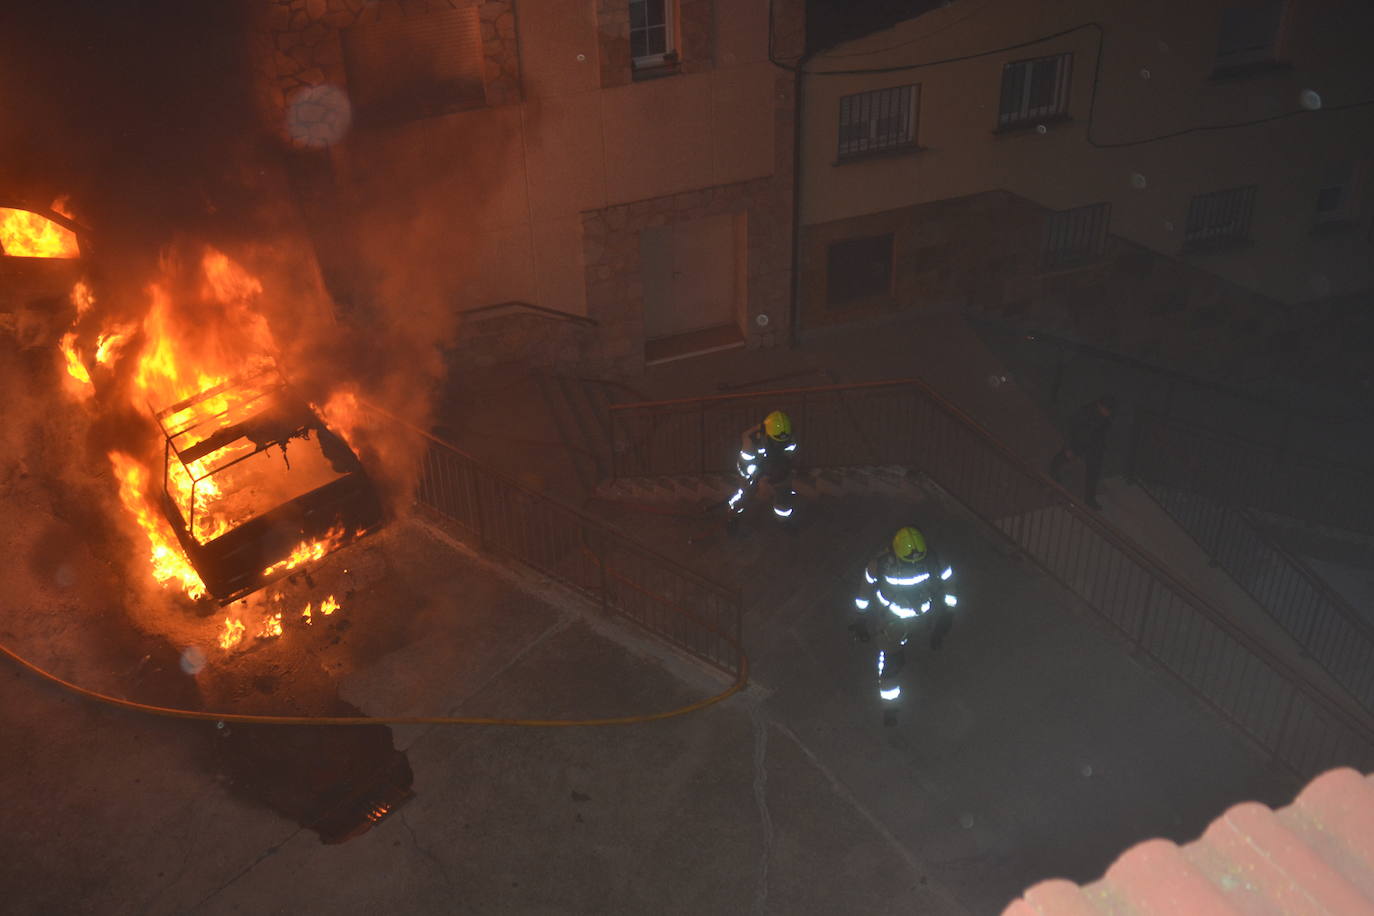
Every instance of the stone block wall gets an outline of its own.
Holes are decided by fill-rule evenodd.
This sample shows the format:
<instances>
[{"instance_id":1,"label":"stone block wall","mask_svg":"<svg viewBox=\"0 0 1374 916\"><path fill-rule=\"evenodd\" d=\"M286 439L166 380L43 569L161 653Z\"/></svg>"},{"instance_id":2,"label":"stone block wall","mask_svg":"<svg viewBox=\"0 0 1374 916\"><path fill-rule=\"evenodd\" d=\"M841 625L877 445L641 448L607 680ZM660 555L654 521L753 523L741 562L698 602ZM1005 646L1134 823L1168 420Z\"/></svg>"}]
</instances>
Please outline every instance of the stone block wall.
<instances>
[{"instance_id":1,"label":"stone block wall","mask_svg":"<svg viewBox=\"0 0 1374 916\"><path fill-rule=\"evenodd\" d=\"M312 141L308 125L292 124L293 115L299 121L300 111L292 111L292 103L306 97L310 104L330 105L339 97L309 95L312 90L333 86L347 92L347 78L340 32L353 26L387 17L415 17L434 11L476 6L481 24L486 104L490 106L513 104L521 100L518 47L513 0L259 0L250 45L257 82L257 96L264 123L288 143L306 146L323 145Z\"/></svg>"},{"instance_id":2,"label":"stone block wall","mask_svg":"<svg viewBox=\"0 0 1374 916\"><path fill-rule=\"evenodd\" d=\"M515 364L563 370L571 370L595 361L599 350L597 329L583 324L527 312L514 311L494 316L463 316L453 343L444 351L449 365L467 368Z\"/></svg>"},{"instance_id":3,"label":"stone block wall","mask_svg":"<svg viewBox=\"0 0 1374 916\"><path fill-rule=\"evenodd\" d=\"M790 274L790 213L776 191L776 178L758 180L698 190L584 212L582 218L588 315L600 323L603 342L602 356L605 367L632 374L642 369L644 344L644 283L640 252L640 235L644 230L725 214L747 213L747 345L755 347L775 345L787 325ZM770 318L768 327L760 327L753 319L762 312Z\"/></svg>"}]
</instances>

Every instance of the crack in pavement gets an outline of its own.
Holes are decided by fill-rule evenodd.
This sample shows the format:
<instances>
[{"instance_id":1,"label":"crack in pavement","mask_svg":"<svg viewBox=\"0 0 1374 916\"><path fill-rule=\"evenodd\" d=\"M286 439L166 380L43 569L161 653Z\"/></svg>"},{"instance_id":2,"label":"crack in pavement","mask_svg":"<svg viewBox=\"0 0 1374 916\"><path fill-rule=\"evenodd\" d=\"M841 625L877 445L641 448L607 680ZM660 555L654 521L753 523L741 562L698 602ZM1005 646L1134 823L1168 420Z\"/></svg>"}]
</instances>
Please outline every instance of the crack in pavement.
<instances>
[{"instance_id":1,"label":"crack in pavement","mask_svg":"<svg viewBox=\"0 0 1374 916\"><path fill-rule=\"evenodd\" d=\"M754 743L753 761L754 765L753 791L760 818L763 840L753 906L753 913L764 914L767 901L769 869L774 835L773 825L767 802L767 780L766 759L768 722L757 699L749 703L749 712L753 727Z\"/></svg>"},{"instance_id":2,"label":"crack in pavement","mask_svg":"<svg viewBox=\"0 0 1374 916\"><path fill-rule=\"evenodd\" d=\"M279 843L269 847L261 854L227 881L216 888L198 902L190 911L197 912L210 901L255 869L260 863L274 854L304 831L306 827L297 827Z\"/></svg>"},{"instance_id":3,"label":"crack in pavement","mask_svg":"<svg viewBox=\"0 0 1374 916\"><path fill-rule=\"evenodd\" d=\"M177 884L186 873L194 847L197 832L194 818L196 811L204 799L218 787L214 784L209 784L195 795L187 806L185 816L181 819L185 825L185 833L182 841L183 855L175 875L169 879L148 898L141 907L141 912L150 912L155 902Z\"/></svg>"},{"instance_id":4,"label":"crack in pavement","mask_svg":"<svg viewBox=\"0 0 1374 916\"><path fill-rule=\"evenodd\" d=\"M437 868L450 892L455 890L452 880L445 865L426 847L420 844L413 828L409 823L405 811L398 812L401 823L409 835L413 848L432 863Z\"/></svg>"},{"instance_id":5,"label":"crack in pavement","mask_svg":"<svg viewBox=\"0 0 1374 916\"><path fill-rule=\"evenodd\" d=\"M814 752L785 724L774 721L773 725L792 740L803 754L830 785L835 794L849 805L864 819L907 865L923 887L938 897L950 907L950 912L972 913L967 907L942 885L929 877L932 870L929 864L919 859L871 812L864 806L840 779L831 772Z\"/></svg>"}]
</instances>

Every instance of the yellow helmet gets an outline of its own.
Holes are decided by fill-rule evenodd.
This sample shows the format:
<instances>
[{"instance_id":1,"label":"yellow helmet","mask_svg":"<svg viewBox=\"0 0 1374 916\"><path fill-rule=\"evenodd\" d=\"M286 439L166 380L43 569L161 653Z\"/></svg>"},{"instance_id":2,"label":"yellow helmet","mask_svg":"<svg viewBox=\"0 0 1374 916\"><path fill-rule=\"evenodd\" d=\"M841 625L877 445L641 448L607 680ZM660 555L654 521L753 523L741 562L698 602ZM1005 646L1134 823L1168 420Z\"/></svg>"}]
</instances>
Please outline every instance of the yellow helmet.
<instances>
[{"instance_id":1,"label":"yellow helmet","mask_svg":"<svg viewBox=\"0 0 1374 916\"><path fill-rule=\"evenodd\" d=\"M764 428L767 435L772 439L783 442L791 441L791 422L787 414L781 411L772 411L764 420Z\"/></svg>"},{"instance_id":2,"label":"yellow helmet","mask_svg":"<svg viewBox=\"0 0 1374 916\"><path fill-rule=\"evenodd\" d=\"M909 562L915 562L925 557L927 548L923 534L917 529L913 527L903 527L896 532L892 540L892 550L899 559Z\"/></svg>"}]
</instances>

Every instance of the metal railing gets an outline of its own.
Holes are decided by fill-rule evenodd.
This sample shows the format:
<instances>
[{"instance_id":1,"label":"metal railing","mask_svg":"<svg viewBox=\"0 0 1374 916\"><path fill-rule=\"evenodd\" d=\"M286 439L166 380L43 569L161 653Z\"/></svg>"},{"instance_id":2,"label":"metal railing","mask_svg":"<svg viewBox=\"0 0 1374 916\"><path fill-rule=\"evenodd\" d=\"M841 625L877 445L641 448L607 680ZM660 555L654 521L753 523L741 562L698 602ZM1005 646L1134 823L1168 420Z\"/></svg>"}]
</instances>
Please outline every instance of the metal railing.
<instances>
[{"instance_id":1,"label":"metal railing","mask_svg":"<svg viewBox=\"0 0 1374 916\"><path fill-rule=\"evenodd\" d=\"M1075 406L1105 392L1115 393L1126 408L1140 407L1168 417L1223 430L1287 452L1300 444L1299 450L1337 461L1369 453L1374 447L1374 437L1368 433L1374 419L1367 406L1351 398L1338 405L1331 397L1312 398L1290 391L1281 396L1243 387L1241 383L1203 377L1091 343L1040 330L998 321L970 311L962 316L1011 364L1013 373L1031 383L1051 409Z\"/></svg>"},{"instance_id":2,"label":"metal railing","mask_svg":"<svg viewBox=\"0 0 1374 916\"><path fill-rule=\"evenodd\" d=\"M739 675L741 663L742 598L739 590L712 581L655 552L574 507L522 485L486 467L458 449L375 407L372 412L392 423L412 440L408 446L421 456L415 500L469 534L482 549L510 557L589 596L606 610L627 618L692 655L732 675Z\"/></svg>"},{"instance_id":3,"label":"metal railing","mask_svg":"<svg viewBox=\"0 0 1374 916\"><path fill-rule=\"evenodd\" d=\"M1230 505L1244 506L1357 532L1374 533L1374 470L1294 452L1283 443L1269 445L1144 410L1136 410L1127 465L1130 476L1204 494Z\"/></svg>"},{"instance_id":4,"label":"metal railing","mask_svg":"<svg viewBox=\"0 0 1374 916\"><path fill-rule=\"evenodd\" d=\"M1338 764L1374 767L1374 728L1356 711L1325 692L1230 621L1150 555L1075 502L1069 494L918 379L780 391L611 407L618 474L659 476L728 470L740 431L774 408L789 411L799 432L800 455L810 465L906 464L916 467L1008 539L1052 577L1076 594L1142 655L1157 664L1266 751L1282 767L1301 778Z\"/></svg>"},{"instance_id":5,"label":"metal railing","mask_svg":"<svg viewBox=\"0 0 1374 916\"><path fill-rule=\"evenodd\" d=\"M1244 509L1236 509L1199 494L1141 479L1141 486L1256 603L1264 609L1294 639L1295 643L1368 710L1374 713L1374 628L1300 560L1270 538Z\"/></svg>"}]
</instances>

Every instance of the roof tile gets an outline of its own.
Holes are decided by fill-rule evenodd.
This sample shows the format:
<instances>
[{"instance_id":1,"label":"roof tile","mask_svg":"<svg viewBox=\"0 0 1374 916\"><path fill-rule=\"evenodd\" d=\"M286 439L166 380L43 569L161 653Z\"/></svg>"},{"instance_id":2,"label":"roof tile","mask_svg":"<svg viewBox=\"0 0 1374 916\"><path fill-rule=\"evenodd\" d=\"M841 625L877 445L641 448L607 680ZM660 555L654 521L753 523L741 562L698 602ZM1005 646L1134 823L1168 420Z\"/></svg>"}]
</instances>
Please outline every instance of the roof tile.
<instances>
[{"instance_id":1,"label":"roof tile","mask_svg":"<svg viewBox=\"0 0 1374 916\"><path fill-rule=\"evenodd\" d=\"M1178 914L1283 914L1302 913L1374 916L1374 775L1365 778L1350 768L1329 771L1311 782L1290 806L1275 812L1255 801L1233 806L1211 824L1201 838L1180 848L1166 839L1147 840L1122 853L1100 881L1080 887L1063 880L1041 881L1005 910L1004 916L1087 916L1100 913Z\"/></svg>"}]
</instances>

